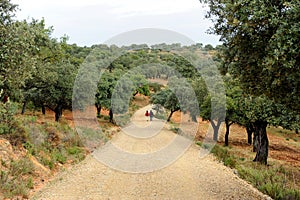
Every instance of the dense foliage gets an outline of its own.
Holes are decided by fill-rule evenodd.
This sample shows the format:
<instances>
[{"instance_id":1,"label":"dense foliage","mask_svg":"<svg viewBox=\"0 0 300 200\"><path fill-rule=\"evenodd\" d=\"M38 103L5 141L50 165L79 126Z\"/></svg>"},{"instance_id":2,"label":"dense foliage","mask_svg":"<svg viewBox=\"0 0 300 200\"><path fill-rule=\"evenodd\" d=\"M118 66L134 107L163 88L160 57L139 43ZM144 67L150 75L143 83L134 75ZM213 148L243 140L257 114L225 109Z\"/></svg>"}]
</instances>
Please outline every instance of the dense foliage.
<instances>
[{"instance_id":1,"label":"dense foliage","mask_svg":"<svg viewBox=\"0 0 300 200\"><path fill-rule=\"evenodd\" d=\"M280 125L286 128L292 129L299 125L298 117L299 113L300 81L300 55L299 51L300 35L299 16L300 18L300 0L290 1L279 0L277 1L240 0L236 1L224 0L203 0L210 8L207 17L212 18L214 22L214 26L211 32L221 35L221 40L224 45L221 56L222 65L221 69L224 74L229 73L234 77L239 79L240 85L244 92L243 98L247 117L254 126L254 131L258 139L258 145L257 154L255 160L266 164L268 155L268 140L266 132L267 125Z\"/></svg>"}]
</instances>

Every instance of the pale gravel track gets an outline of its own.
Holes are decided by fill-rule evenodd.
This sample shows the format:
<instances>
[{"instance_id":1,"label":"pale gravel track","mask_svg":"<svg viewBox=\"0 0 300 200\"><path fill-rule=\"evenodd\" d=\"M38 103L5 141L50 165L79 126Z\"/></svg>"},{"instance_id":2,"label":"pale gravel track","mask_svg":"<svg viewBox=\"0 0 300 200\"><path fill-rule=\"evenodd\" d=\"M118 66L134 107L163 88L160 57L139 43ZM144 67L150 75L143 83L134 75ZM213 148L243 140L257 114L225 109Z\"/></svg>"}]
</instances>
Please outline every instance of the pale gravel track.
<instances>
[{"instance_id":1,"label":"pale gravel track","mask_svg":"<svg viewBox=\"0 0 300 200\"><path fill-rule=\"evenodd\" d=\"M233 170L226 167L220 163L211 155L206 156L203 158L199 158L199 146L192 144L184 154L180 158L170 165L162 169L147 173L128 173L112 169L99 162L94 156L90 155L83 161L77 165L60 174L51 182L38 192L32 199L49 200L87 200L110 199L118 200L145 199L165 199L200 200L241 199L250 200L271 199L264 195L233 173ZM138 153L143 153L155 151L171 141L176 135L165 128L159 134L147 140L135 139L121 132L114 137L111 143L129 152ZM136 124L144 126L150 125L143 115L146 107L137 112L133 119Z\"/></svg>"}]
</instances>

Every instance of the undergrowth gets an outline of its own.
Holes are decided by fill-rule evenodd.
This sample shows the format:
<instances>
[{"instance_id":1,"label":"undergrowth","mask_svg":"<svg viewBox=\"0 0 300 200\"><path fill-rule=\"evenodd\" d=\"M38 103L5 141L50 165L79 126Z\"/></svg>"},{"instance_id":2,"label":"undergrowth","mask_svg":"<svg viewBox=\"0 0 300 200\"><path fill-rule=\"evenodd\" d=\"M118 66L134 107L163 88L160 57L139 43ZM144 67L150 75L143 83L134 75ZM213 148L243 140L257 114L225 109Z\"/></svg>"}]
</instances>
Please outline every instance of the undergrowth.
<instances>
[{"instance_id":1,"label":"undergrowth","mask_svg":"<svg viewBox=\"0 0 300 200\"><path fill-rule=\"evenodd\" d=\"M262 192L269 195L271 197L276 200L300 200L300 191L295 188L293 184L293 176L291 171L282 166L264 166L257 163L249 163L246 165L240 164L237 169L240 177L246 180Z\"/></svg>"},{"instance_id":2,"label":"undergrowth","mask_svg":"<svg viewBox=\"0 0 300 200\"><path fill-rule=\"evenodd\" d=\"M295 183L300 180L295 180L294 172L296 172L291 168L287 167L280 164L275 164L271 166L265 166L247 159L238 157L230 148L217 144L210 150L216 157L216 158L226 166L236 169L239 176L250 183L263 193L268 195L276 200L300 200L300 192ZM195 143L208 149L208 148L199 141Z\"/></svg>"},{"instance_id":3,"label":"undergrowth","mask_svg":"<svg viewBox=\"0 0 300 200\"><path fill-rule=\"evenodd\" d=\"M4 163L6 162L2 160L1 159L2 165L6 167L1 167L0 172L0 190L4 195L5 198L9 198L17 196L21 196L25 198L28 198L28 193L30 189L33 189L33 187L34 167L32 163L29 159L25 157L18 160L12 160L8 163Z\"/></svg>"},{"instance_id":4,"label":"undergrowth","mask_svg":"<svg viewBox=\"0 0 300 200\"><path fill-rule=\"evenodd\" d=\"M86 150L82 143L81 139L78 135L66 122L62 121L60 123L54 122L48 122L38 123L36 116L20 116L16 115L17 105L12 103L0 104L0 137L7 139L13 147L13 149L22 150L25 154L21 154L16 157L13 157L9 160L0 158L0 199L2 194L4 198L10 198L18 196L25 198L28 198L28 191L34 187L34 179L37 173L34 165L32 162L30 157L34 156L40 163L51 170L59 168L62 165L68 163L77 163L85 158Z\"/></svg>"}]
</instances>

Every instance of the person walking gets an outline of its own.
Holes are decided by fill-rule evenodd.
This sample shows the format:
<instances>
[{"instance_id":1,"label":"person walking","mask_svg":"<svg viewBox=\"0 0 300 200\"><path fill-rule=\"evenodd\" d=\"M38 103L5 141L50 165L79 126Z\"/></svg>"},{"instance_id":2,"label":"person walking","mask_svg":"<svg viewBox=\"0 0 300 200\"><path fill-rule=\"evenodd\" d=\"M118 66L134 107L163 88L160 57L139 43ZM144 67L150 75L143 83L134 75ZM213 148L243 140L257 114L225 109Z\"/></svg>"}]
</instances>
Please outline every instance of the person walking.
<instances>
[{"instance_id":1,"label":"person walking","mask_svg":"<svg viewBox=\"0 0 300 200\"><path fill-rule=\"evenodd\" d=\"M147 119L148 122L148 118L150 114L149 115L148 109L145 114L145 115Z\"/></svg>"},{"instance_id":2,"label":"person walking","mask_svg":"<svg viewBox=\"0 0 300 200\"><path fill-rule=\"evenodd\" d=\"M149 114L150 116L150 121L154 120L153 119L154 114L152 110L151 109Z\"/></svg>"}]
</instances>

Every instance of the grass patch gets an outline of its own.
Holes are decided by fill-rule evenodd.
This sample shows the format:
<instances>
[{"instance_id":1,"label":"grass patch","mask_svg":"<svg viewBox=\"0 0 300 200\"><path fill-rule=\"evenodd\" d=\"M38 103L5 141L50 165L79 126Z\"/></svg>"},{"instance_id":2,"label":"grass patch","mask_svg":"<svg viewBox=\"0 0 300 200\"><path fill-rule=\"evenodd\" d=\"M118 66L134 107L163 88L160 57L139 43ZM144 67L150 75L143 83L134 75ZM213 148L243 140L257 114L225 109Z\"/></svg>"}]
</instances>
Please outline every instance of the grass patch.
<instances>
[{"instance_id":1,"label":"grass patch","mask_svg":"<svg viewBox=\"0 0 300 200\"><path fill-rule=\"evenodd\" d=\"M238 153L228 147L225 147L217 144L211 149L211 153L213 153L220 162L224 163L224 165L237 170L239 176L251 184L263 193L268 195L276 200L300 200L300 191L296 183L300 180L296 180L294 172L300 169L294 169L290 167L277 164L270 166L261 165L243 157L237 157ZM196 144L210 150L210 146L205 147L199 140Z\"/></svg>"},{"instance_id":2,"label":"grass patch","mask_svg":"<svg viewBox=\"0 0 300 200\"><path fill-rule=\"evenodd\" d=\"M293 183L291 183L292 176L292 172L288 170L282 166L277 166L271 167L265 166L255 163L251 163L248 165L240 165L237 169L240 177L248 181L262 192L270 196L276 200L296 200L300 199L300 191L293 187Z\"/></svg>"},{"instance_id":3,"label":"grass patch","mask_svg":"<svg viewBox=\"0 0 300 200\"><path fill-rule=\"evenodd\" d=\"M20 196L24 198L28 198L28 196L29 190L33 188L33 180L32 176L34 172L34 167L31 161L26 157L23 158L18 160L15 160L10 162L8 167L0 170L0 190L3 194L5 198L11 198L15 196Z\"/></svg>"},{"instance_id":4,"label":"grass patch","mask_svg":"<svg viewBox=\"0 0 300 200\"><path fill-rule=\"evenodd\" d=\"M58 168L60 164L64 164L70 161L70 163L77 163L85 158L86 152L83 146L81 139L75 131L65 122L58 123L54 122L50 122L38 123L35 117L29 116L14 116L13 120L15 127L1 136L9 140L13 146L21 146L27 150L27 154L34 156L41 164L47 167L51 170ZM33 181L35 174L33 167L33 165L27 156L17 161L1 161L2 168L0 170L1 174L0 181L0 191L4 194L5 198L11 198L17 196L27 197L29 190L33 188L34 183ZM6 125L11 127L11 124Z\"/></svg>"},{"instance_id":5,"label":"grass patch","mask_svg":"<svg viewBox=\"0 0 300 200\"><path fill-rule=\"evenodd\" d=\"M27 149L27 153L32 155L36 157L42 164L48 167L52 170L58 163L65 164L69 159L76 163L82 160L85 156L85 152L83 148L83 144L78 134L65 123L48 123L41 124L30 124L30 128L28 128L29 136L26 142L23 143L23 148ZM73 151L71 155L69 152L69 149L78 149L77 151Z\"/></svg>"},{"instance_id":6,"label":"grass patch","mask_svg":"<svg viewBox=\"0 0 300 200\"><path fill-rule=\"evenodd\" d=\"M229 152L228 147L224 147L217 145L216 145L212 148L211 153L212 153L216 156L218 160L222 162L225 166L227 166L231 168L235 168L237 166L237 162L238 162L236 157Z\"/></svg>"},{"instance_id":7,"label":"grass patch","mask_svg":"<svg viewBox=\"0 0 300 200\"><path fill-rule=\"evenodd\" d=\"M287 139L294 139L292 138L297 137L297 133L296 135L295 131L288 130L276 127L271 127L273 126L267 128L267 132L280 137L285 137Z\"/></svg>"},{"instance_id":8,"label":"grass patch","mask_svg":"<svg viewBox=\"0 0 300 200\"><path fill-rule=\"evenodd\" d=\"M158 119L165 120L167 120L167 117L165 113L161 112L154 115L154 117Z\"/></svg>"}]
</instances>

